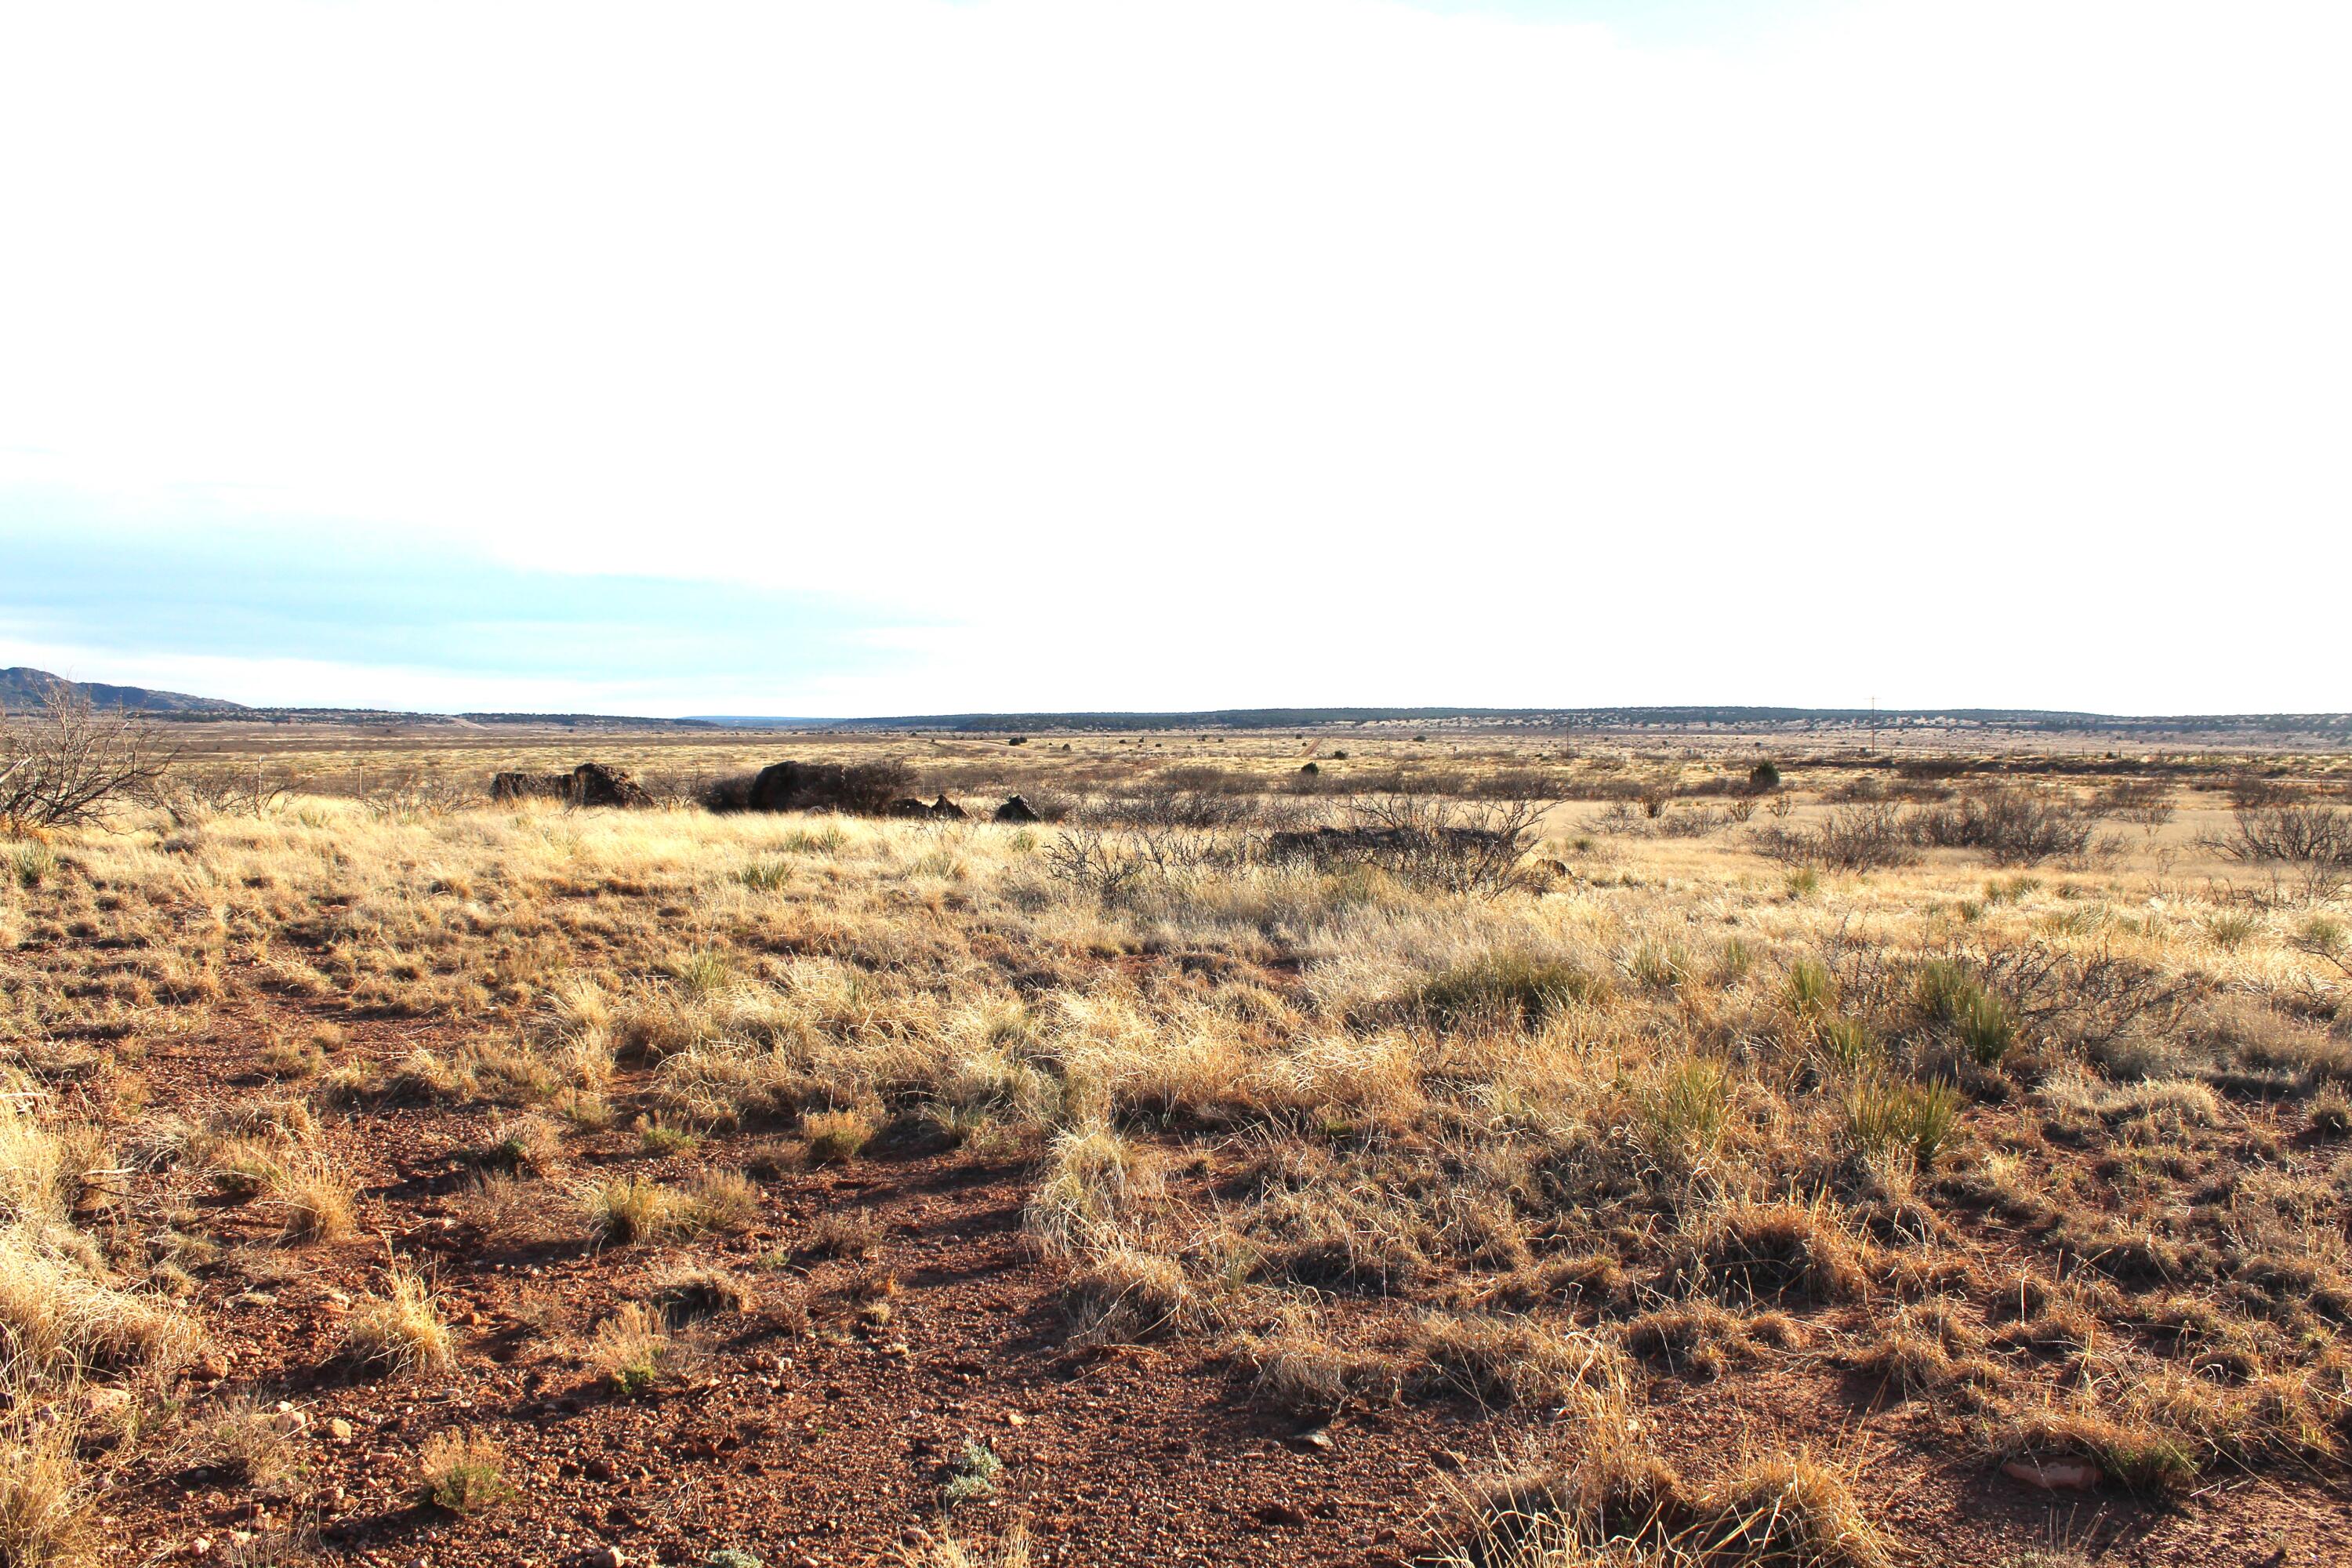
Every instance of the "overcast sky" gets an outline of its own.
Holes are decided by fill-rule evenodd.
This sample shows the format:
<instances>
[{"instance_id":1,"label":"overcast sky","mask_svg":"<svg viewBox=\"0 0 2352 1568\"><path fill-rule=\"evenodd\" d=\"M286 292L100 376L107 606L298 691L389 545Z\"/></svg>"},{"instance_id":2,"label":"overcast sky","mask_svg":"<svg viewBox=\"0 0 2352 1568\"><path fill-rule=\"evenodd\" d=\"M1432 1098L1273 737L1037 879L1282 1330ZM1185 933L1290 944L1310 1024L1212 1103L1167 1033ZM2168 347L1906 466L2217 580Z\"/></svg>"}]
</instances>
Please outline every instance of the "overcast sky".
<instances>
[{"instance_id":1,"label":"overcast sky","mask_svg":"<svg viewBox=\"0 0 2352 1568\"><path fill-rule=\"evenodd\" d=\"M797 714L1336 703L2022 705L2128 711L2343 710L2352 692L2352 5L2147 0L844 0L823 4L110 5L0 7L0 661L268 703Z\"/></svg>"}]
</instances>

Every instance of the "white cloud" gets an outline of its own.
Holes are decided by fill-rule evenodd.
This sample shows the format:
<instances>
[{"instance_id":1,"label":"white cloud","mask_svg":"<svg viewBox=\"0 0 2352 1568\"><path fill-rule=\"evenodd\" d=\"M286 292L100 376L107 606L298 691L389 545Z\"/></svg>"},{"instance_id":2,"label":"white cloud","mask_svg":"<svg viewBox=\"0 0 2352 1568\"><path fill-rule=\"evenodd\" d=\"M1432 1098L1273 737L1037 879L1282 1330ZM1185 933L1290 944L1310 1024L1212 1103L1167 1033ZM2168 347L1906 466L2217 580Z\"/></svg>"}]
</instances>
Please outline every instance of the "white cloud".
<instances>
[{"instance_id":1,"label":"white cloud","mask_svg":"<svg viewBox=\"0 0 2352 1568\"><path fill-rule=\"evenodd\" d=\"M2347 566L2351 218L2345 206L2352 16L2337 4L2000 1L1845 7L1734 52L1637 47L1611 32L1346 0L859 0L824 5L24 8L0 26L0 476L150 497L203 486L262 513L366 519L434 546L555 565L855 590L964 622L924 675L817 692L781 676L767 706L1150 705L1297 700L2015 702L2137 709L2342 706L2336 600Z\"/></svg>"}]
</instances>

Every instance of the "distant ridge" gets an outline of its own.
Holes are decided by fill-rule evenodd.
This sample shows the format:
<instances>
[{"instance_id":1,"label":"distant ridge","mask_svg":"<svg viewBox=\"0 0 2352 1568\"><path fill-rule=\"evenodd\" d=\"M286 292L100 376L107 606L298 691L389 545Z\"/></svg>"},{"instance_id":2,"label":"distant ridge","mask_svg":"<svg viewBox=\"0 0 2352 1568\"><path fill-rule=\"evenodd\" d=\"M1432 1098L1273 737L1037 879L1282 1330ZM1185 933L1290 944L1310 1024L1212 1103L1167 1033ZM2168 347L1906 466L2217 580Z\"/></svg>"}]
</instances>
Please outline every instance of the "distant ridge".
<instances>
[{"instance_id":1,"label":"distant ridge","mask_svg":"<svg viewBox=\"0 0 2352 1568\"><path fill-rule=\"evenodd\" d=\"M1870 725L1881 731L1988 729L2016 731L2179 738L2241 736L2309 737L2335 744L2352 743L2352 713L2132 715L1997 708L1887 710L1717 705L1561 708L1399 707L1293 707L1163 711L1135 710L985 712L846 718L717 715L667 719L581 713L473 712L452 714L362 709L256 707L185 693L100 682L74 682L36 668L0 668L0 710L36 710L58 686L76 691L100 708L132 710L163 721L488 727L534 726L590 730L784 730L832 731L919 731L982 734L1156 731L1359 729L1371 726L1451 731L1509 728L1551 731L1718 728L1800 731L1814 727Z\"/></svg>"},{"instance_id":2,"label":"distant ridge","mask_svg":"<svg viewBox=\"0 0 2352 1568\"><path fill-rule=\"evenodd\" d=\"M183 693L98 682L75 682L38 668L13 667L0 670L0 711L25 711L40 709L53 690L61 688L84 697L95 707L110 710L131 710L166 721L242 721L251 722L501 726L530 725L580 729L717 729L705 721L572 713L476 712L454 714L336 708L262 708Z\"/></svg>"},{"instance_id":3,"label":"distant ridge","mask_svg":"<svg viewBox=\"0 0 2352 1568\"><path fill-rule=\"evenodd\" d=\"M172 691L103 683L69 681L49 672L27 667L0 668L0 710L23 710L39 708L54 689L62 688L86 697L94 706L110 709L129 709L153 713L226 717L251 713L251 710L236 703Z\"/></svg>"},{"instance_id":4,"label":"distant ridge","mask_svg":"<svg viewBox=\"0 0 2352 1568\"><path fill-rule=\"evenodd\" d=\"M973 713L883 717L824 721L731 718L722 721L735 726L982 732L1304 729L1365 726L1505 727L1559 729L1690 728L1695 726L1801 730L1809 726L1871 724L1882 729L1993 729L2050 732L2311 735L2352 740L2352 713L2161 715L2137 716L2016 709L1874 710L1748 706L1664 706L1658 707L1506 709L1459 707L1379 708L1375 707L1278 708L1159 712L1111 711Z\"/></svg>"}]
</instances>

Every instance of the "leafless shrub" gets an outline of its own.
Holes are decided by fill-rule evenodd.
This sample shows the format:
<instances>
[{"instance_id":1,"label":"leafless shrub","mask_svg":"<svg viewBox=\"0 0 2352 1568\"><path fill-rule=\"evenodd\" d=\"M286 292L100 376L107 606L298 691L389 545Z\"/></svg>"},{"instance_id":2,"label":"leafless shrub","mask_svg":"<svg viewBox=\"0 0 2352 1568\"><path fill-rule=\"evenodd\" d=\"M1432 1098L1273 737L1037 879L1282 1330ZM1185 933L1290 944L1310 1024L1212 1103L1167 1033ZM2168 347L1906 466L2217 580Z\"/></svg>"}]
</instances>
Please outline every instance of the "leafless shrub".
<instances>
[{"instance_id":1,"label":"leafless shrub","mask_svg":"<svg viewBox=\"0 0 2352 1568\"><path fill-rule=\"evenodd\" d=\"M1049 875L1087 895L1109 901L1126 890L1148 870L1148 863L1117 835L1103 828L1080 825L1063 830L1042 853Z\"/></svg>"},{"instance_id":2,"label":"leafless shrub","mask_svg":"<svg viewBox=\"0 0 2352 1568\"><path fill-rule=\"evenodd\" d=\"M2205 838L2205 847L2243 863L2279 862L2332 865L2352 868L2352 808L2316 805L2285 804L2239 807L2231 832Z\"/></svg>"},{"instance_id":3,"label":"leafless shrub","mask_svg":"<svg viewBox=\"0 0 2352 1568\"><path fill-rule=\"evenodd\" d=\"M1817 828L1787 828L1775 824L1752 831L1749 840L1759 853L1785 864L1858 871L1905 865L1916 858L1910 825L1898 807L1883 801L1862 801L1841 807Z\"/></svg>"},{"instance_id":4,"label":"leafless shrub","mask_svg":"<svg viewBox=\"0 0 2352 1568\"><path fill-rule=\"evenodd\" d=\"M1519 862L1538 836L1547 804L1530 801L1472 804L1433 795L1379 795L1351 801L1349 826L1272 834L1261 850L1273 862L1306 860L1323 869L1370 865L1416 886L1489 897L1508 886Z\"/></svg>"},{"instance_id":5,"label":"leafless shrub","mask_svg":"<svg viewBox=\"0 0 2352 1568\"><path fill-rule=\"evenodd\" d=\"M2055 858L2083 855L2093 847L2098 818L2067 801L2021 789L1997 787L1969 793L1951 804L1923 808L1909 817L1910 829L1919 842L1936 847L1981 849L1997 865L2032 865Z\"/></svg>"},{"instance_id":6,"label":"leafless shrub","mask_svg":"<svg viewBox=\"0 0 2352 1568\"><path fill-rule=\"evenodd\" d=\"M168 774L178 751L163 739L155 723L128 710L100 710L79 691L60 684L51 688L38 710L28 714L0 713L0 830L14 833L90 825L102 821L117 805L143 795Z\"/></svg>"},{"instance_id":7,"label":"leafless shrub","mask_svg":"<svg viewBox=\"0 0 2352 1568\"><path fill-rule=\"evenodd\" d=\"M1701 807L1691 810L1669 810L1657 819L1657 827L1661 835L1671 837L1705 837L1721 830L1734 819L1734 813L1712 807ZM1739 804L1752 816L1753 802L1742 800Z\"/></svg>"},{"instance_id":8,"label":"leafless shrub","mask_svg":"<svg viewBox=\"0 0 2352 1568\"><path fill-rule=\"evenodd\" d=\"M2159 780L2120 780L2106 786L2094 800L2092 809L2139 826L2146 834L2151 835L2173 819L2176 810L2168 787Z\"/></svg>"},{"instance_id":9,"label":"leafless shrub","mask_svg":"<svg viewBox=\"0 0 2352 1568\"><path fill-rule=\"evenodd\" d=\"M287 766L272 767L257 760L249 766L239 764L173 769L158 778L142 793L176 826L193 826L213 816L237 816L266 818L280 809L305 785L307 776Z\"/></svg>"},{"instance_id":10,"label":"leafless shrub","mask_svg":"<svg viewBox=\"0 0 2352 1568\"><path fill-rule=\"evenodd\" d=\"M368 775L359 798L371 815L387 821L413 822L446 815L475 804L480 798L469 785L431 766L407 766Z\"/></svg>"}]
</instances>

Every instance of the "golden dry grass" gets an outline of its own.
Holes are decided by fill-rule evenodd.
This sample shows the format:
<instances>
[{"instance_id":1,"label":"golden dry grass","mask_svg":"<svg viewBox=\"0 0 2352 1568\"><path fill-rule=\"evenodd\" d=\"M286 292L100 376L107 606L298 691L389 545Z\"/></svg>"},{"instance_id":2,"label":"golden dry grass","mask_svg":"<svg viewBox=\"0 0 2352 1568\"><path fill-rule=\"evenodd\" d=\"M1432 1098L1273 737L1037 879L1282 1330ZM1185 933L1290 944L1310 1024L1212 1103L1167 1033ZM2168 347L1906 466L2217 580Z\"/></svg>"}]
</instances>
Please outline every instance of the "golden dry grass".
<instances>
[{"instance_id":1,"label":"golden dry grass","mask_svg":"<svg viewBox=\"0 0 2352 1568\"><path fill-rule=\"evenodd\" d=\"M592 1241L656 1249L751 1222L758 1193L740 1172L859 1161L921 1138L1027 1163L1026 1235L1066 1277L1071 1334L1093 1345L1184 1336L1221 1348L1251 1396L1301 1413L1458 1396L1493 1406L1638 1408L1651 1379L1724 1377L1827 1351L1972 1456L2090 1457L2131 1486L2176 1487L2223 1468L2330 1462L2342 1443L2352 1009L2326 937L2343 905L2213 851L2242 759L2161 776L2169 820L2107 818L2099 849L2021 870L1945 847L1867 873L1785 866L1759 853L1758 828L1817 826L1858 795L1953 786L1849 765L1786 766L1785 808L1738 794L1747 761L1592 748L1572 758L1498 742L1443 758L1383 741L1315 776L1437 780L1473 795L1546 781L1587 796L1553 808L1510 887L1465 894L1385 865L1323 866L1264 854L1269 824L1337 819L1336 796L1297 793L1297 748L1270 736L1227 744L1187 784L1117 738L1092 737L1062 756L926 742L911 759L942 789L1020 788L1076 804L1132 874L1088 881L1055 853L1061 826L518 807L299 795L277 813L55 837L0 884L0 1041L16 1058L0 1103L0 1313L31 1365L121 1374L193 1354L205 1325L171 1296L183 1255L134 1258L79 1221L173 1168L200 1171L216 1195L283 1215L286 1240L333 1247L356 1227L349 1164L371 1125L419 1105L466 1109L480 1191L559 1174L573 1129L631 1126L645 1168L569 1177ZM1883 1550L1833 1466L1770 1453L1675 1502L1715 1560L1874 1562ZM176 1121L144 1112L139 1041L270 1018L256 1079ZM430 1372L457 1352L423 1277L394 1258L383 1291L352 1311L346 1348L362 1364ZM631 1303L600 1329L592 1358L616 1383L656 1376L667 1334L657 1310ZM1134 803L1172 797L1257 803L1175 841L1149 837ZM1525 1561L1685 1549L1697 1535L1610 1542L1574 1525ZM2318 801L2344 798L2339 758L2272 763ZM420 1024L402 1054L353 1051L348 1030L383 1018ZM811 1237L816 1250L862 1258L878 1244L845 1214ZM2061 774L2019 785L2088 804L2101 781Z\"/></svg>"}]
</instances>

